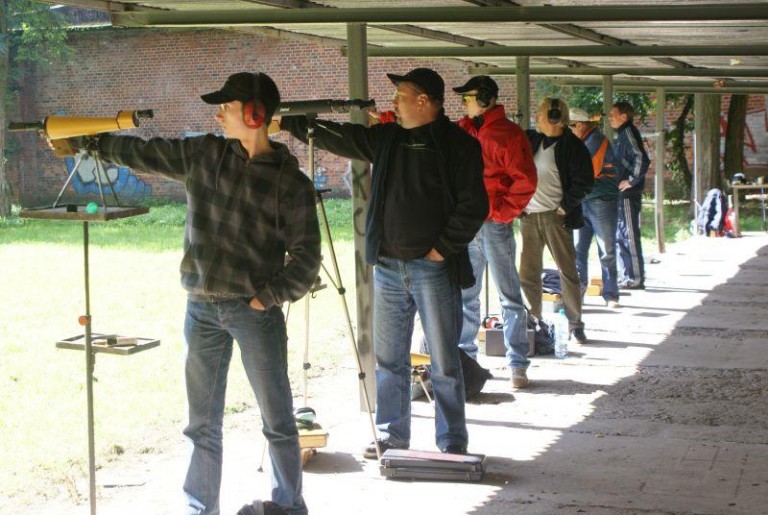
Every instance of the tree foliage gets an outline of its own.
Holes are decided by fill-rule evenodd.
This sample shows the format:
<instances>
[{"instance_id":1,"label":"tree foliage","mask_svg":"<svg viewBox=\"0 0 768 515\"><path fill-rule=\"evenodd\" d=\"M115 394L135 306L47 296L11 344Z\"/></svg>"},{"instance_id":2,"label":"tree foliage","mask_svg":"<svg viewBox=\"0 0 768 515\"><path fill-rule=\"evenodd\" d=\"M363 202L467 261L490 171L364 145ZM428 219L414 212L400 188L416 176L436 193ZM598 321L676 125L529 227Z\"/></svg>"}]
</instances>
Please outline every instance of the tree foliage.
<instances>
[{"instance_id":1,"label":"tree foliage","mask_svg":"<svg viewBox=\"0 0 768 515\"><path fill-rule=\"evenodd\" d=\"M11 210L11 189L6 174L7 149L6 144L7 108L10 102L15 101L20 84L24 77L25 64L44 67L55 61L69 57L72 51L67 45L66 19L48 4L30 0L0 0L0 96L3 100L0 109L0 153L3 157L0 163L0 217L7 217Z\"/></svg>"},{"instance_id":2,"label":"tree foliage","mask_svg":"<svg viewBox=\"0 0 768 515\"><path fill-rule=\"evenodd\" d=\"M538 80L536 84L536 89L540 96L556 97L565 100L569 106L582 109L591 115L599 113L606 115L603 111L603 101L604 97L602 87L580 87L559 85L549 80ZM635 109L636 118L643 120L651 113L655 106L655 101L646 93L630 93L618 91L614 93L614 103L620 101L628 101Z\"/></svg>"}]
</instances>

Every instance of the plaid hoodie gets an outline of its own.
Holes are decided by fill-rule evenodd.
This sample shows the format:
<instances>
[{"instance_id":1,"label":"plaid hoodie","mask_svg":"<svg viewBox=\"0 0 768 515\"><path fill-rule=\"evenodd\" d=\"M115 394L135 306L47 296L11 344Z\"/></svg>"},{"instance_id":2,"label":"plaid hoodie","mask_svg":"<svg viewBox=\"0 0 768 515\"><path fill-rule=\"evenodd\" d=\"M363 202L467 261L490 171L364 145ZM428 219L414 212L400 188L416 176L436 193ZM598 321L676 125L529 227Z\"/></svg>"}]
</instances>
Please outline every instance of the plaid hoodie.
<instances>
[{"instance_id":1,"label":"plaid hoodie","mask_svg":"<svg viewBox=\"0 0 768 515\"><path fill-rule=\"evenodd\" d=\"M185 184L188 208L184 242L184 253L180 267L182 285L189 293L207 295L223 293L257 298L267 308L301 298L316 280L320 265L321 245L314 188L308 177L300 170L296 159L283 144L271 142L274 152L251 159L239 141L211 135L180 139L155 138L147 141L135 137L104 135L99 138L99 151L106 160L152 174L162 176Z\"/></svg>"}]
</instances>

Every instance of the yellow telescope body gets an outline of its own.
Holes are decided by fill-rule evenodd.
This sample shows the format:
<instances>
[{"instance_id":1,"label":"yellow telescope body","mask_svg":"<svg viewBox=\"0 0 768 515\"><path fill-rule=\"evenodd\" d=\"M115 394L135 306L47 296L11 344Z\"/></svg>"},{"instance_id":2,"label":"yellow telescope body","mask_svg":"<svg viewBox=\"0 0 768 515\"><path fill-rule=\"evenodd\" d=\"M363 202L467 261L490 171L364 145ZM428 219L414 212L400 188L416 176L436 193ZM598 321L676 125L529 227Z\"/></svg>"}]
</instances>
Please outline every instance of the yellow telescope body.
<instances>
[{"instance_id":1,"label":"yellow telescope body","mask_svg":"<svg viewBox=\"0 0 768 515\"><path fill-rule=\"evenodd\" d=\"M134 128L138 127L140 119L153 117L153 110L139 110L137 111L119 111L115 117L48 116L41 122L11 122L8 127L9 131L39 131L50 140L56 154L60 156L74 154L67 141L56 141L81 136L93 136L98 134Z\"/></svg>"}]
</instances>

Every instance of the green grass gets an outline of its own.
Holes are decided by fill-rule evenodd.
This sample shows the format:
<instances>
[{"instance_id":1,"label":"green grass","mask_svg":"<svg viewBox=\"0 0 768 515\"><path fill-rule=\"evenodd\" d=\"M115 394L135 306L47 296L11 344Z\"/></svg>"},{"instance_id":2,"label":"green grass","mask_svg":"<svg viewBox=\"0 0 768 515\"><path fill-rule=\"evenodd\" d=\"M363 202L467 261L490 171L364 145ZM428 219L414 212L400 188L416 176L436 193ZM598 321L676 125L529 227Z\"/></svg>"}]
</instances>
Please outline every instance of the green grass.
<instances>
[{"instance_id":1,"label":"green grass","mask_svg":"<svg viewBox=\"0 0 768 515\"><path fill-rule=\"evenodd\" d=\"M83 333L76 320L85 312L81 223L20 219L14 216L0 222L0 277L6 293L0 301L0 390L0 431L4 442L0 449L0 508L6 496L13 496L13 506L32 503L88 476L85 422L85 372L82 352L55 348L55 341ZM186 208L182 205L154 206L147 215L104 223L90 224L90 256L91 310L94 331L161 339L161 346L132 356L96 355L95 396L97 463L143 453L159 452L170 443L180 443L185 414L182 361L183 351L182 329L185 300L178 273ZM355 384L355 362L347 344L346 326L336 292L329 288L319 292L311 304L310 378L330 371L349 370L350 384ZM343 214L350 201L326 201L341 276L347 291L346 297L354 323L355 272L350 215ZM289 315L289 372L296 395L302 390L301 367L304 339L304 308L301 300ZM238 413L256 406L237 354L233 357L227 399L227 413Z\"/></svg>"}]
</instances>

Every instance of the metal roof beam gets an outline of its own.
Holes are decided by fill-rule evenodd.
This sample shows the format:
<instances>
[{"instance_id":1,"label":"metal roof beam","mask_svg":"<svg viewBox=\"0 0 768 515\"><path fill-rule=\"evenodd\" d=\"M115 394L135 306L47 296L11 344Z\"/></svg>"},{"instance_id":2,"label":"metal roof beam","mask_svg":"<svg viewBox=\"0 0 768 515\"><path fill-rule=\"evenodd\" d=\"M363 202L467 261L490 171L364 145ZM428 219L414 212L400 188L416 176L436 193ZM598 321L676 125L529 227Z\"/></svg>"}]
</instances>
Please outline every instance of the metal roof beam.
<instances>
[{"instance_id":1,"label":"metal roof beam","mask_svg":"<svg viewBox=\"0 0 768 515\"><path fill-rule=\"evenodd\" d=\"M703 81L651 81L613 80L613 86L614 90L637 92L646 92L661 88L669 92L692 93L724 93L761 94L768 94L768 82L751 81L738 83L734 82L720 86L715 83ZM569 77L553 78L554 83L562 86L581 87L602 87L601 79L574 79Z\"/></svg>"},{"instance_id":2,"label":"metal roof beam","mask_svg":"<svg viewBox=\"0 0 768 515\"><path fill-rule=\"evenodd\" d=\"M768 80L764 81L726 81L718 80L714 81L692 80L644 80L622 79L614 79L613 82L614 87L619 86L652 87L652 88L661 87L665 88L676 87L711 87L716 88L720 87L739 88L768 88ZM590 86L594 85L601 86L603 80L599 78L575 79L568 77L554 77L552 81L559 84L565 82Z\"/></svg>"},{"instance_id":3,"label":"metal roof beam","mask_svg":"<svg viewBox=\"0 0 768 515\"><path fill-rule=\"evenodd\" d=\"M676 45L662 46L606 46L600 45L578 46L525 46L515 47L511 46L493 47L378 47L368 46L368 57L416 57L433 58L444 57L448 58L479 57L551 56L570 57L609 57L640 56L647 57L672 56L768 56L768 44L753 45L705 46Z\"/></svg>"},{"instance_id":4,"label":"metal roof beam","mask_svg":"<svg viewBox=\"0 0 768 515\"><path fill-rule=\"evenodd\" d=\"M615 75L646 76L675 77L725 77L729 78L738 77L768 77L768 69L748 68L743 69L733 68L650 68L624 67L571 67L567 68L557 67L542 67L540 68L531 68L527 71L530 75L551 76L592 76ZM503 67L469 66L468 73L475 75L516 75L517 71L516 67Z\"/></svg>"},{"instance_id":5,"label":"metal roof beam","mask_svg":"<svg viewBox=\"0 0 768 515\"><path fill-rule=\"evenodd\" d=\"M606 35L594 30L573 24L537 24L543 28L554 31L584 40L590 41L596 43L613 46L628 45L636 45L630 41L621 39ZM488 7L495 6L519 6L520 4L511 0L463 0L471 3ZM691 66L684 62L669 58L652 58L662 64L674 67L685 68Z\"/></svg>"},{"instance_id":6,"label":"metal roof beam","mask_svg":"<svg viewBox=\"0 0 768 515\"><path fill-rule=\"evenodd\" d=\"M372 25L366 25L370 28L375 28L424 38L469 46L481 46L488 42L471 38L411 25L384 25L380 26ZM256 4L289 9L305 9L309 8L330 9L337 9L307 0L250 0Z\"/></svg>"},{"instance_id":7,"label":"metal roof beam","mask_svg":"<svg viewBox=\"0 0 768 515\"><path fill-rule=\"evenodd\" d=\"M722 88L704 87L690 87L686 88L680 87L665 87L663 88L667 93L686 94L700 93L721 94L742 94L753 95L768 94L768 87L762 88L732 88L726 87ZM658 88L648 87L626 86L617 86L613 89L619 91L644 93L645 92L653 92ZM586 86L592 87L591 85L577 84L561 84L567 86L585 87Z\"/></svg>"},{"instance_id":8,"label":"metal roof beam","mask_svg":"<svg viewBox=\"0 0 768 515\"><path fill-rule=\"evenodd\" d=\"M113 13L112 18L113 25L130 26L195 27L292 24L359 23L392 23L396 24L481 22L556 23L632 21L705 21L768 20L768 4L713 4L700 9L677 5L583 6L576 8L572 6L496 7L453 7L379 8L354 8L332 9L317 8L299 9L251 9L127 12Z\"/></svg>"}]
</instances>

